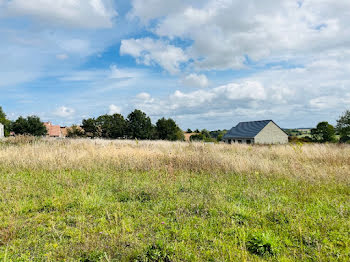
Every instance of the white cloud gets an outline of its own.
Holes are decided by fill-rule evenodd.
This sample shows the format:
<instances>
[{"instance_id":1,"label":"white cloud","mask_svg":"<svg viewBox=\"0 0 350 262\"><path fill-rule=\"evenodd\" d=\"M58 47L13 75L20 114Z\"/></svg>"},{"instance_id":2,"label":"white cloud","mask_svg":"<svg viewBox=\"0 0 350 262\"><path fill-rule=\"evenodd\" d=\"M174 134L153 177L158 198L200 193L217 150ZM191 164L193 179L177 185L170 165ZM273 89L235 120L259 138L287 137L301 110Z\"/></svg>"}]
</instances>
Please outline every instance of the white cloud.
<instances>
[{"instance_id":1,"label":"white cloud","mask_svg":"<svg viewBox=\"0 0 350 262\"><path fill-rule=\"evenodd\" d=\"M209 83L209 81L205 74L195 74L193 73L188 75L181 80L181 83L187 86L198 87L205 88L203 87L208 87Z\"/></svg>"},{"instance_id":2,"label":"white cloud","mask_svg":"<svg viewBox=\"0 0 350 262\"><path fill-rule=\"evenodd\" d=\"M336 108L340 105L343 104L343 105L350 104L350 93L346 93L348 94L344 94L342 97L328 96L324 96L315 98L310 100L310 105L312 109L321 110L327 110L331 109Z\"/></svg>"},{"instance_id":3,"label":"white cloud","mask_svg":"<svg viewBox=\"0 0 350 262\"><path fill-rule=\"evenodd\" d=\"M145 101L149 101L151 99L151 95L147 93L143 92L144 93L139 93L136 97L137 99Z\"/></svg>"},{"instance_id":4,"label":"white cloud","mask_svg":"<svg viewBox=\"0 0 350 262\"><path fill-rule=\"evenodd\" d=\"M116 114L120 114L121 112L121 107L117 106L113 104L112 103L109 107L109 113L107 114L111 115Z\"/></svg>"},{"instance_id":5,"label":"white cloud","mask_svg":"<svg viewBox=\"0 0 350 262\"><path fill-rule=\"evenodd\" d=\"M29 16L44 24L49 23L57 25L62 25L70 27L87 28L110 28L113 24L113 19L118 13L114 10L114 6L111 0L12 0L4 3L2 7L7 16Z\"/></svg>"},{"instance_id":6,"label":"white cloud","mask_svg":"<svg viewBox=\"0 0 350 262\"><path fill-rule=\"evenodd\" d=\"M66 107L64 106L60 106L62 107L57 108L54 113L54 115L55 115L59 117L65 118L69 118L73 116L75 112L76 111L72 108Z\"/></svg>"},{"instance_id":7,"label":"white cloud","mask_svg":"<svg viewBox=\"0 0 350 262\"><path fill-rule=\"evenodd\" d=\"M157 64L159 65L169 72L175 74L179 72L181 63L188 61L188 58L182 49L173 45L170 45L168 42L160 40L156 40L149 38L143 38L141 39L134 39L122 40L120 50L120 55L129 55L135 58L138 63L148 65L148 66Z\"/></svg>"},{"instance_id":8,"label":"white cloud","mask_svg":"<svg viewBox=\"0 0 350 262\"><path fill-rule=\"evenodd\" d=\"M267 94L266 90L263 85L259 82L253 81L247 81L240 84L235 83L231 83L214 89L214 92L223 96L227 96L228 99L232 100L247 99L260 100L264 100L267 98Z\"/></svg>"},{"instance_id":9,"label":"white cloud","mask_svg":"<svg viewBox=\"0 0 350 262\"><path fill-rule=\"evenodd\" d=\"M131 17L139 17L142 22L146 23L150 20L155 18L164 16L169 14L175 11L176 10L181 10L185 5L185 1L183 0L170 1L160 0L150 0L146 1L142 0L132 0L132 3L133 9L130 14Z\"/></svg>"},{"instance_id":10,"label":"white cloud","mask_svg":"<svg viewBox=\"0 0 350 262\"><path fill-rule=\"evenodd\" d=\"M347 12L350 8L350 2L346 0L340 0L335 3L331 0L285 1L268 1L252 0L243 1L222 0L188 1L171 1L149 0L134 0L131 14L140 18L143 22L154 21L150 29L161 37L172 39L176 37L192 40L193 44L186 50L189 57L194 58L194 62L198 69L206 70L217 69L238 69L245 66L246 56L256 61L264 59L277 59L281 60L293 57L309 55L316 55L322 51L335 49L342 47L349 49L348 42L350 16Z\"/></svg>"},{"instance_id":11,"label":"white cloud","mask_svg":"<svg viewBox=\"0 0 350 262\"><path fill-rule=\"evenodd\" d=\"M74 71L67 75L60 78L61 81L78 81L76 82L82 81L97 82L110 81L108 82L119 81L135 78L140 78L144 76L144 71L128 68L119 68L115 65L111 65L108 69L96 70Z\"/></svg>"},{"instance_id":12,"label":"white cloud","mask_svg":"<svg viewBox=\"0 0 350 262\"><path fill-rule=\"evenodd\" d=\"M232 83L214 88L189 92L176 91L167 98L155 99L146 93L142 93L137 96L136 105L151 114L156 115L160 113L177 115L188 114L204 114L210 111L214 110L224 111L242 107L246 108L258 106L255 102L259 103L267 100L269 91L259 82L246 81L239 83Z\"/></svg>"}]
</instances>

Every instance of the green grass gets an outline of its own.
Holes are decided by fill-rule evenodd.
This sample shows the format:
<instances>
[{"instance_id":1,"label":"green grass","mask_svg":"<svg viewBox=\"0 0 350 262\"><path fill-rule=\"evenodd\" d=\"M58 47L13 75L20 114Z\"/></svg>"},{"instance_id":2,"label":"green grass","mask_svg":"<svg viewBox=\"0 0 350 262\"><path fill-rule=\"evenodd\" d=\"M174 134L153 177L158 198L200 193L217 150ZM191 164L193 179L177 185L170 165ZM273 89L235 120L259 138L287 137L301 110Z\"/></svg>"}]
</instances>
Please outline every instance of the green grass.
<instances>
[{"instance_id":1,"label":"green grass","mask_svg":"<svg viewBox=\"0 0 350 262\"><path fill-rule=\"evenodd\" d=\"M256 172L243 174L199 172L195 173L180 171L171 172L163 171L134 172L105 170L97 171L70 170L33 172L29 169L15 172L2 171L0 182L0 260L5 261L206 261L257 261L261 260L282 261L350 261L350 189L349 184L330 179L322 180L308 180L280 175L263 175Z\"/></svg>"}]
</instances>

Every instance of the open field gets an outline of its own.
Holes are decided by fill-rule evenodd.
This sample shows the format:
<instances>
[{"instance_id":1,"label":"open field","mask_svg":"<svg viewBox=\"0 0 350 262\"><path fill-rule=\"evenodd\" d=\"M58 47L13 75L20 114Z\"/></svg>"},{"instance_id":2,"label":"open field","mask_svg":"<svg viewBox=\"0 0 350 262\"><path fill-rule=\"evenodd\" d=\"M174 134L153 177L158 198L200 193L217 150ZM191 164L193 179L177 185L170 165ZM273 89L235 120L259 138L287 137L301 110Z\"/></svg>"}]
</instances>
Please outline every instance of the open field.
<instances>
[{"instance_id":1,"label":"open field","mask_svg":"<svg viewBox=\"0 0 350 262\"><path fill-rule=\"evenodd\" d=\"M257 261L261 260L282 261L350 261L350 146L330 145L309 145L263 146L230 145L176 142L77 140L48 140L42 141L19 139L19 141L7 140L0 142L0 261L220 261Z\"/></svg>"}]
</instances>

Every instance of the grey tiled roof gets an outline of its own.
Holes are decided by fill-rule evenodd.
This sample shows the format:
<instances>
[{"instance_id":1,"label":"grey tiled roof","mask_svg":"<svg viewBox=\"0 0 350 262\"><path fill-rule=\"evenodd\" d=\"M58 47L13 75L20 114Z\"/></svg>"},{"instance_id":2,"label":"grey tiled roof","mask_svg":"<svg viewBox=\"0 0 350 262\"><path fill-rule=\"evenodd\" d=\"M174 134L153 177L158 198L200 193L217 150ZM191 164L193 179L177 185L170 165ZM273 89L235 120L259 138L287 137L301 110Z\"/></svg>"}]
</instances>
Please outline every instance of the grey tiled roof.
<instances>
[{"instance_id":1,"label":"grey tiled roof","mask_svg":"<svg viewBox=\"0 0 350 262\"><path fill-rule=\"evenodd\" d=\"M260 121L242 122L241 122L235 127L234 127L223 137L226 138L254 138L266 125L272 121L273 120L264 120Z\"/></svg>"}]
</instances>

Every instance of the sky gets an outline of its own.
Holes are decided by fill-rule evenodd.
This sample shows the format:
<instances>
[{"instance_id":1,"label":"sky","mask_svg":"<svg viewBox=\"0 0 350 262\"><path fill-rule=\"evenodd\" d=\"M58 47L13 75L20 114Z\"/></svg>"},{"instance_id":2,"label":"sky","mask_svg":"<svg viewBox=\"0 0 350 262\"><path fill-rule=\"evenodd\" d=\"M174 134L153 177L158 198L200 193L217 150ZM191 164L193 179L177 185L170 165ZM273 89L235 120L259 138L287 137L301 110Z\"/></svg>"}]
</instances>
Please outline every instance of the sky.
<instances>
[{"instance_id":1,"label":"sky","mask_svg":"<svg viewBox=\"0 0 350 262\"><path fill-rule=\"evenodd\" d=\"M271 119L284 128L312 127L321 121L328 121L333 124L345 110L350 108L350 0L344 0L244 0L53 0L0 0L0 104L11 120L19 116L36 115L43 120L62 125L80 124L82 119L107 114L119 113L125 116L136 108L146 112L154 123L161 117L171 117L184 129L228 129L242 121Z\"/></svg>"}]
</instances>

